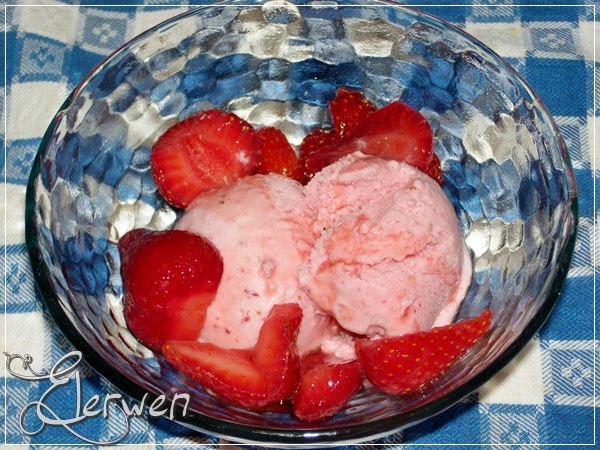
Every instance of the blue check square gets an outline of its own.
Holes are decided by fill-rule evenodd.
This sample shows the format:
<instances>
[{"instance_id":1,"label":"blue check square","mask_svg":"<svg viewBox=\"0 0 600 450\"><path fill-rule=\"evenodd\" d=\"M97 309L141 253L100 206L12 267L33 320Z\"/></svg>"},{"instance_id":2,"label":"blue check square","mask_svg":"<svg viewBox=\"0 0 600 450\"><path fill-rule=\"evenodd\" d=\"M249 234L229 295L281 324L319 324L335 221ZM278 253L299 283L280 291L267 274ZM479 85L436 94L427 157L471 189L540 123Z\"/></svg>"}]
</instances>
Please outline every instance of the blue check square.
<instances>
[{"instance_id":1,"label":"blue check square","mask_svg":"<svg viewBox=\"0 0 600 450\"><path fill-rule=\"evenodd\" d=\"M594 443L594 412L593 408L584 408L577 406L572 406L554 405L550 404L545 406L545 412L544 441L556 444L579 445L589 445ZM583 448L581 447L566 447L569 448ZM555 425L560 423L560 427ZM592 444L591 448L595 448Z\"/></svg>"},{"instance_id":2,"label":"blue check square","mask_svg":"<svg viewBox=\"0 0 600 450\"><path fill-rule=\"evenodd\" d=\"M27 443L29 438L22 433L19 423L21 412L29 402L36 400L35 396L35 392L37 392L36 383L19 379L14 377L9 377L5 379L6 387L6 419L6 444L20 444ZM31 425L31 422L26 422L25 425Z\"/></svg>"},{"instance_id":3,"label":"blue check square","mask_svg":"<svg viewBox=\"0 0 600 450\"><path fill-rule=\"evenodd\" d=\"M543 417L543 407L540 405L513 405L497 404L499 405L481 406L485 411L486 421L487 440L493 444L518 445L536 444L540 443L540 422Z\"/></svg>"},{"instance_id":4,"label":"blue check square","mask_svg":"<svg viewBox=\"0 0 600 450\"><path fill-rule=\"evenodd\" d=\"M526 65L526 58L522 57L504 57L505 61L513 68L519 73L524 73L524 72Z\"/></svg>"},{"instance_id":5,"label":"blue check square","mask_svg":"<svg viewBox=\"0 0 600 450\"><path fill-rule=\"evenodd\" d=\"M25 34L20 41L21 49L21 57L17 71L17 77L19 82L36 81L57 81L61 79L66 47L64 44L39 36Z\"/></svg>"},{"instance_id":6,"label":"blue check square","mask_svg":"<svg viewBox=\"0 0 600 450\"><path fill-rule=\"evenodd\" d=\"M30 262L25 244L11 245L5 248L7 258L4 266L5 270L7 305L6 304L7 313L19 313L37 311L39 307L38 301L36 297L36 290L33 279L27 275L30 271Z\"/></svg>"},{"instance_id":7,"label":"blue check square","mask_svg":"<svg viewBox=\"0 0 600 450\"><path fill-rule=\"evenodd\" d=\"M85 17L83 31L80 35L82 40L81 47L87 50L106 55L113 51L124 43L128 20L124 17L119 16L115 17L105 15L95 14L90 12Z\"/></svg>"},{"instance_id":8,"label":"blue check square","mask_svg":"<svg viewBox=\"0 0 600 450\"><path fill-rule=\"evenodd\" d=\"M464 26L467 15L470 10L467 6L459 6L461 2L460 1L456 1L451 3L453 5L443 6L431 6L419 7L424 11L436 16L440 17L447 21L459 26ZM461 3L465 3L464 1Z\"/></svg>"},{"instance_id":9,"label":"blue check square","mask_svg":"<svg viewBox=\"0 0 600 450\"><path fill-rule=\"evenodd\" d=\"M441 414L435 416L424 422L403 431L402 438L404 442L419 444L419 445L432 443L467 444L480 441L482 431L480 425L482 421L481 411L476 402L476 398L467 398ZM393 439L393 435L389 437Z\"/></svg>"},{"instance_id":10,"label":"blue check square","mask_svg":"<svg viewBox=\"0 0 600 450\"><path fill-rule=\"evenodd\" d=\"M565 339L566 340L582 340L593 339L594 326L593 311L594 306L593 289L593 276L589 276L571 277L567 279L561 293L555 308L553 312L544 326L540 331L541 341ZM572 301L572 299L577 299L577 301Z\"/></svg>"},{"instance_id":11,"label":"blue check square","mask_svg":"<svg viewBox=\"0 0 600 450\"><path fill-rule=\"evenodd\" d=\"M34 157L37 151L39 144L39 139L25 139L7 142L6 173L6 181L15 184L26 184L32 167Z\"/></svg>"},{"instance_id":12,"label":"blue check square","mask_svg":"<svg viewBox=\"0 0 600 450\"><path fill-rule=\"evenodd\" d=\"M580 216L593 218L596 206L594 203L595 198L594 191L594 185L596 181L591 172L587 170L575 168L574 171L576 179L578 192L578 204Z\"/></svg>"},{"instance_id":13,"label":"blue check square","mask_svg":"<svg viewBox=\"0 0 600 450\"><path fill-rule=\"evenodd\" d=\"M580 15L581 19L589 21L600 20L600 9L591 4L587 5L584 5L580 6ZM595 11L596 15L594 17L594 13Z\"/></svg>"},{"instance_id":14,"label":"blue check square","mask_svg":"<svg viewBox=\"0 0 600 450\"><path fill-rule=\"evenodd\" d=\"M18 72L20 64L22 41L17 35L16 31L9 31L5 33L5 53L6 63L5 68L6 74L6 78L2 77L2 86L9 85Z\"/></svg>"},{"instance_id":15,"label":"blue check square","mask_svg":"<svg viewBox=\"0 0 600 450\"><path fill-rule=\"evenodd\" d=\"M524 76L550 110L553 115L562 116L586 116L589 98L586 94L586 81L590 75L588 74L584 60L569 60L565 59L532 57L528 56Z\"/></svg>"},{"instance_id":16,"label":"blue check square","mask_svg":"<svg viewBox=\"0 0 600 450\"><path fill-rule=\"evenodd\" d=\"M524 22L563 22L567 21L574 22L578 21L579 12L580 8L576 5L568 5L562 0L544 0L543 5L536 6L532 5L529 6L525 5L520 6L521 20ZM553 3L558 6L552 6Z\"/></svg>"},{"instance_id":17,"label":"blue check square","mask_svg":"<svg viewBox=\"0 0 600 450\"><path fill-rule=\"evenodd\" d=\"M542 344L542 350L545 354L546 367L543 374L546 387L546 403L551 404L592 407L594 403L593 341L550 341Z\"/></svg>"},{"instance_id":18,"label":"blue check square","mask_svg":"<svg viewBox=\"0 0 600 450\"><path fill-rule=\"evenodd\" d=\"M6 417L5 402L6 397L5 395L6 391L4 389L0 391L0 414L2 414L2 417ZM6 437L6 430L4 426L0 430L0 442L6 442L8 441ZM1 381L3 382L3 380L0 380Z\"/></svg>"},{"instance_id":19,"label":"blue check square","mask_svg":"<svg viewBox=\"0 0 600 450\"><path fill-rule=\"evenodd\" d=\"M491 23L508 22L514 22L515 20L516 8L511 0L507 0L501 5L496 5L494 0L477 0L472 7L472 14L467 18L475 22Z\"/></svg>"},{"instance_id":20,"label":"blue check square","mask_svg":"<svg viewBox=\"0 0 600 450\"><path fill-rule=\"evenodd\" d=\"M557 24L538 23L531 24L526 28L529 34L530 44L530 54L534 56L549 58L558 58L575 59L577 54L573 33L576 28L570 24Z\"/></svg>"},{"instance_id":21,"label":"blue check square","mask_svg":"<svg viewBox=\"0 0 600 450\"><path fill-rule=\"evenodd\" d=\"M81 82L88 73L103 59L103 55L99 53L85 50L80 47L74 47L70 53L66 65L66 69L68 73L68 87L72 89Z\"/></svg>"}]
</instances>

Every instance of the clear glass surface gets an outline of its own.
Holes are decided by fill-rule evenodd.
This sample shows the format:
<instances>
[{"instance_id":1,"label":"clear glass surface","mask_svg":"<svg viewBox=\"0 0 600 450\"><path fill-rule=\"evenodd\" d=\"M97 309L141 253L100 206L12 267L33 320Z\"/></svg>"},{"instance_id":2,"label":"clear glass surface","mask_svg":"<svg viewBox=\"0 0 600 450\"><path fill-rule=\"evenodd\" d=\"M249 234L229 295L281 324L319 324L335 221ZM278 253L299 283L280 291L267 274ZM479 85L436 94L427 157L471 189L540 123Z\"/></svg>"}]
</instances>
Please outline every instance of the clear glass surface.
<instances>
[{"instance_id":1,"label":"clear glass surface","mask_svg":"<svg viewBox=\"0 0 600 450\"><path fill-rule=\"evenodd\" d=\"M563 141L545 106L510 66L479 42L439 19L386 1L296 3L236 1L199 8L153 28L114 53L77 87L49 126L36 159L27 190L27 242L38 284L56 323L96 370L133 398L185 391L193 395L192 412L177 418L183 425L239 441L274 443L358 442L385 435L439 413L473 391L504 366L525 344L548 317L559 294L571 258L577 222L575 181ZM126 231L135 228L167 229L181 212L170 207L159 195L150 173L149 158L151 145L171 125L197 111L214 107L232 111L257 126L277 125L296 146L311 128L331 122L326 106L338 86L356 87L379 106L400 99L419 110L429 119L445 176L444 189L454 205L474 264L473 280L457 319L474 316L484 308L491 308L494 319L490 334L424 395L389 397L371 388L363 389L336 417L312 426L296 421L285 408L258 414L222 404L172 369L169 364L140 344L128 331L123 317L120 263L116 243Z\"/></svg>"}]
</instances>

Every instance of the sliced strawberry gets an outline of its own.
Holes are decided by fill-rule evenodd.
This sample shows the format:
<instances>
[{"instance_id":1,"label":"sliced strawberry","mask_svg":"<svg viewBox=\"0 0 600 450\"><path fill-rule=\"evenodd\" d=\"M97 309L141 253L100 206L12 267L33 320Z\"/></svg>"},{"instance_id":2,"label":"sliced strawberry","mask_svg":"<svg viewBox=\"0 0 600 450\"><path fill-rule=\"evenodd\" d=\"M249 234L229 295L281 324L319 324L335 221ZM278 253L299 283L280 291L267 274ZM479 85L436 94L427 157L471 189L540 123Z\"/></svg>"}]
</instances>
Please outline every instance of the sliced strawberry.
<instances>
[{"instance_id":1,"label":"sliced strawberry","mask_svg":"<svg viewBox=\"0 0 600 450\"><path fill-rule=\"evenodd\" d=\"M256 346L253 351L252 360L257 367L266 378L269 391L269 397L276 401L287 398L296 388L299 380L299 359L295 343L302 317L302 308L297 304L289 303L274 306L261 328Z\"/></svg>"},{"instance_id":2,"label":"sliced strawberry","mask_svg":"<svg viewBox=\"0 0 600 450\"><path fill-rule=\"evenodd\" d=\"M325 364L328 356L319 349L303 355L300 361L300 375L303 376L307 371L312 369L321 364Z\"/></svg>"},{"instance_id":3,"label":"sliced strawberry","mask_svg":"<svg viewBox=\"0 0 600 450\"><path fill-rule=\"evenodd\" d=\"M438 156L434 152L433 158L428 169L427 168L426 174L436 181L438 184L442 185L444 180L443 172L441 168L441 162Z\"/></svg>"},{"instance_id":4,"label":"sliced strawberry","mask_svg":"<svg viewBox=\"0 0 600 450\"><path fill-rule=\"evenodd\" d=\"M324 167L319 166L317 170L312 167L312 163L307 163L308 158L315 159L310 155L319 155L326 149L335 148L335 146L339 141L339 136L331 129L315 128L305 136L300 146L300 159L303 172L304 180L306 182L311 179L314 175Z\"/></svg>"},{"instance_id":5,"label":"sliced strawberry","mask_svg":"<svg viewBox=\"0 0 600 450\"><path fill-rule=\"evenodd\" d=\"M293 411L297 418L306 421L317 421L326 419L334 415L341 410L361 386L361 366L356 360L348 363L336 364L321 363L306 371L302 377L299 388L293 399Z\"/></svg>"},{"instance_id":6,"label":"sliced strawberry","mask_svg":"<svg viewBox=\"0 0 600 450\"><path fill-rule=\"evenodd\" d=\"M336 96L329 104L329 108L332 119L334 129L337 134L342 137L353 134L367 115L376 110L375 105L365 98L362 93L346 87L342 87L337 90Z\"/></svg>"},{"instance_id":7,"label":"sliced strawberry","mask_svg":"<svg viewBox=\"0 0 600 450\"><path fill-rule=\"evenodd\" d=\"M446 372L450 366L466 353L489 329L491 322L491 310L485 310L477 317L442 327L434 328L428 331L375 340L360 339L356 341L356 347L357 355L367 379L374 385L388 394L406 394L425 389L432 382Z\"/></svg>"},{"instance_id":8,"label":"sliced strawberry","mask_svg":"<svg viewBox=\"0 0 600 450\"><path fill-rule=\"evenodd\" d=\"M296 389L299 378L299 360L296 348L296 338L302 317L302 309L296 304L275 305L261 328L256 346L250 350L224 349L213 344L187 341L168 341L163 347L163 353L166 359L177 368L191 377L219 398L231 404L253 409L284 400Z\"/></svg>"},{"instance_id":9,"label":"sliced strawberry","mask_svg":"<svg viewBox=\"0 0 600 450\"><path fill-rule=\"evenodd\" d=\"M183 372L199 383L217 397L228 403L248 408L263 406L270 402L268 398L268 385L265 377L251 360L250 352L241 350L225 349L212 344L193 341L167 341L163 347L163 355L174 367Z\"/></svg>"},{"instance_id":10,"label":"sliced strawberry","mask_svg":"<svg viewBox=\"0 0 600 450\"><path fill-rule=\"evenodd\" d=\"M433 156L433 138L431 129L426 119L417 111L402 102L395 101L369 114L360 124L355 132L347 138L342 138L336 143L321 147L319 151L311 152L305 159L305 172L310 177L335 161L348 154L358 151L383 158L406 162L425 172L430 166Z\"/></svg>"},{"instance_id":11,"label":"sliced strawberry","mask_svg":"<svg viewBox=\"0 0 600 450\"><path fill-rule=\"evenodd\" d=\"M339 136L330 129L314 128L304 138L300 146L300 155L301 159L305 159L313 153L317 152L326 147L336 144L339 140Z\"/></svg>"},{"instance_id":12,"label":"sliced strawberry","mask_svg":"<svg viewBox=\"0 0 600 450\"><path fill-rule=\"evenodd\" d=\"M433 136L429 123L420 113L409 106L399 101L395 101L372 113L363 121L360 128L357 132L353 144L349 145L362 150L366 153L384 158L405 162L423 171L428 168L433 157Z\"/></svg>"},{"instance_id":13,"label":"sliced strawberry","mask_svg":"<svg viewBox=\"0 0 600 450\"><path fill-rule=\"evenodd\" d=\"M202 237L188 232L176 230L156 231L137 229L127 233L119 240L118 247L120 255L124 294L124 313L129 329L143 344L159 352L164 342L169 339L196 340L203 325L207 308L214 299L223 271L223 261L219 253L211 243Z\"/></svg>"},{"instance_id":14,"label":"sliced strawberry","mask_svg":"<svg viewBox=\"0 0 600 450\"><path fill-rule=\"evenodd\" d=\"M252 126L234 114L215 110L201 112L178 123L166 131L153 146L151 154L151 166L154 179L160 192L167 201L176 207L185 208L201 193L216 188L226 186L235 180L251 173L259 162L259 143Z\"/></svg>"},{"instance_id":15,"label":"sliced strawberry","mask_svg":"<svg viewBox=\"0 0 600 450\"><path fill-rule=\"evenodd\" d=\"M303 181L303 172L299 159L291 145L289 143L285 134L278 129L273 127L267 127L256 130L260 143L260 162L256 168L256 172L261 174L276 173L287 176L301 182Z\"/></svg>"}]
</instances>

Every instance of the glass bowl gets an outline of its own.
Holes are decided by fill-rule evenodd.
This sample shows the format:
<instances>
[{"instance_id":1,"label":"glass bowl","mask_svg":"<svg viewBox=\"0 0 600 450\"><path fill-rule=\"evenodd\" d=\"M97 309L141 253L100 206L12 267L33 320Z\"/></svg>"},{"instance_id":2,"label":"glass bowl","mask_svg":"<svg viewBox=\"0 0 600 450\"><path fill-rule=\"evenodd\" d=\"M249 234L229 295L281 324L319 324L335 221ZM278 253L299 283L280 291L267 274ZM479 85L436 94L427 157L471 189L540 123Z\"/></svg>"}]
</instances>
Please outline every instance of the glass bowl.
<instances>
[{"instance_id":1,"label":"glass bowl","mask_svg":"<svg viewBox=\"0 0 600 450\"><path fill-rule=\"evenodd\" d=\"M185 391L193 396L188 412L176 409L176 421L194 429L241 442L284 444L354 443L384 436L440 413L475 390L510 361L547 319L560 293L572 255L577 224L576 185L564 142L543 103L509 65L477 40L435 17L390 2L362 1L341 3L225 2L192 10L145 32L114 53L82 81L55 116L42 141L28 185L26 216L27 247L43 298L56 323L92 367L133 399ZM232 111L256 126L275 125L284 131L292 144L297 145L312 127L331 122L326 107L339 85L358 89L379 106L400 99L419 110L429 119L445 176L444 189L454 205L473 261L475 275L456 319L471 317L490 307L494 318L489 334L423 395L387 396L367 387L361 390L341 413L326 421L310 425L294 419L285 408L253 413L223 404L179 374L130 335L123 317L120 266L116 243L125 232L134 228L167 229L182 213L166 204L158 193L150 173L149 156L152 143L173 123L198 111L215 107Z\"/></svg>"}]
</instances>

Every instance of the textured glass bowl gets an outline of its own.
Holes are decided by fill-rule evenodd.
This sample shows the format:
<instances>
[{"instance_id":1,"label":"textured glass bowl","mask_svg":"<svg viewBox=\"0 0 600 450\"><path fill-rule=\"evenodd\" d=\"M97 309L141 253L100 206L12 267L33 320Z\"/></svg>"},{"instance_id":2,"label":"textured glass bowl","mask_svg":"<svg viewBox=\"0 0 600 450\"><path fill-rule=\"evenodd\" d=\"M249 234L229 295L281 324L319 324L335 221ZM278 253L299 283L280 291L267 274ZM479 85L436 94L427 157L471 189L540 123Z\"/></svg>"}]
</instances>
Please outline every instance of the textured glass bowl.
<instances>
[{"instance_id":1,"label":"textured glass bowl","mask_svg":"<svg viewBox=\"0 0 600 450\"><path fill-rule=\"evenodd\" d=\"M190 427L239 441L278 443L356 442L382 436L418 422L444 410L483 384L520 350L545 321L557 299L571 259L577 222L575 182L563 141L547 109L513 69L481 43L434 17L387 2L360 1L361 7L320 2L303 6L280 3L204 6L155 27L127 44L96 68L73 92L49 127L38 153L27 191L27 242L35 274L47 306L61 330L85 356L89 364L123 391L138 399L145 394L188 392L194 396L190 411L176 420ZM446 179L443 187L453 203L474 262L474 278L457 318L470 317L489 306L494 318L491 332L426 394L395 398L365 388L335 418L313 425L300 424L284 409L256 414L225 405L191 383L132 337L123 318L117 240L128 230L139 227L168 229L180 215L160 198L149 171L150 146L171 124L199 110L215 107L233 111L256 126L278 125L296 145L311 128L330 121L326 106L338 86L356 87L379 106L399 98L421 111L430 122Z\"/></svg>"}]
</instances>

